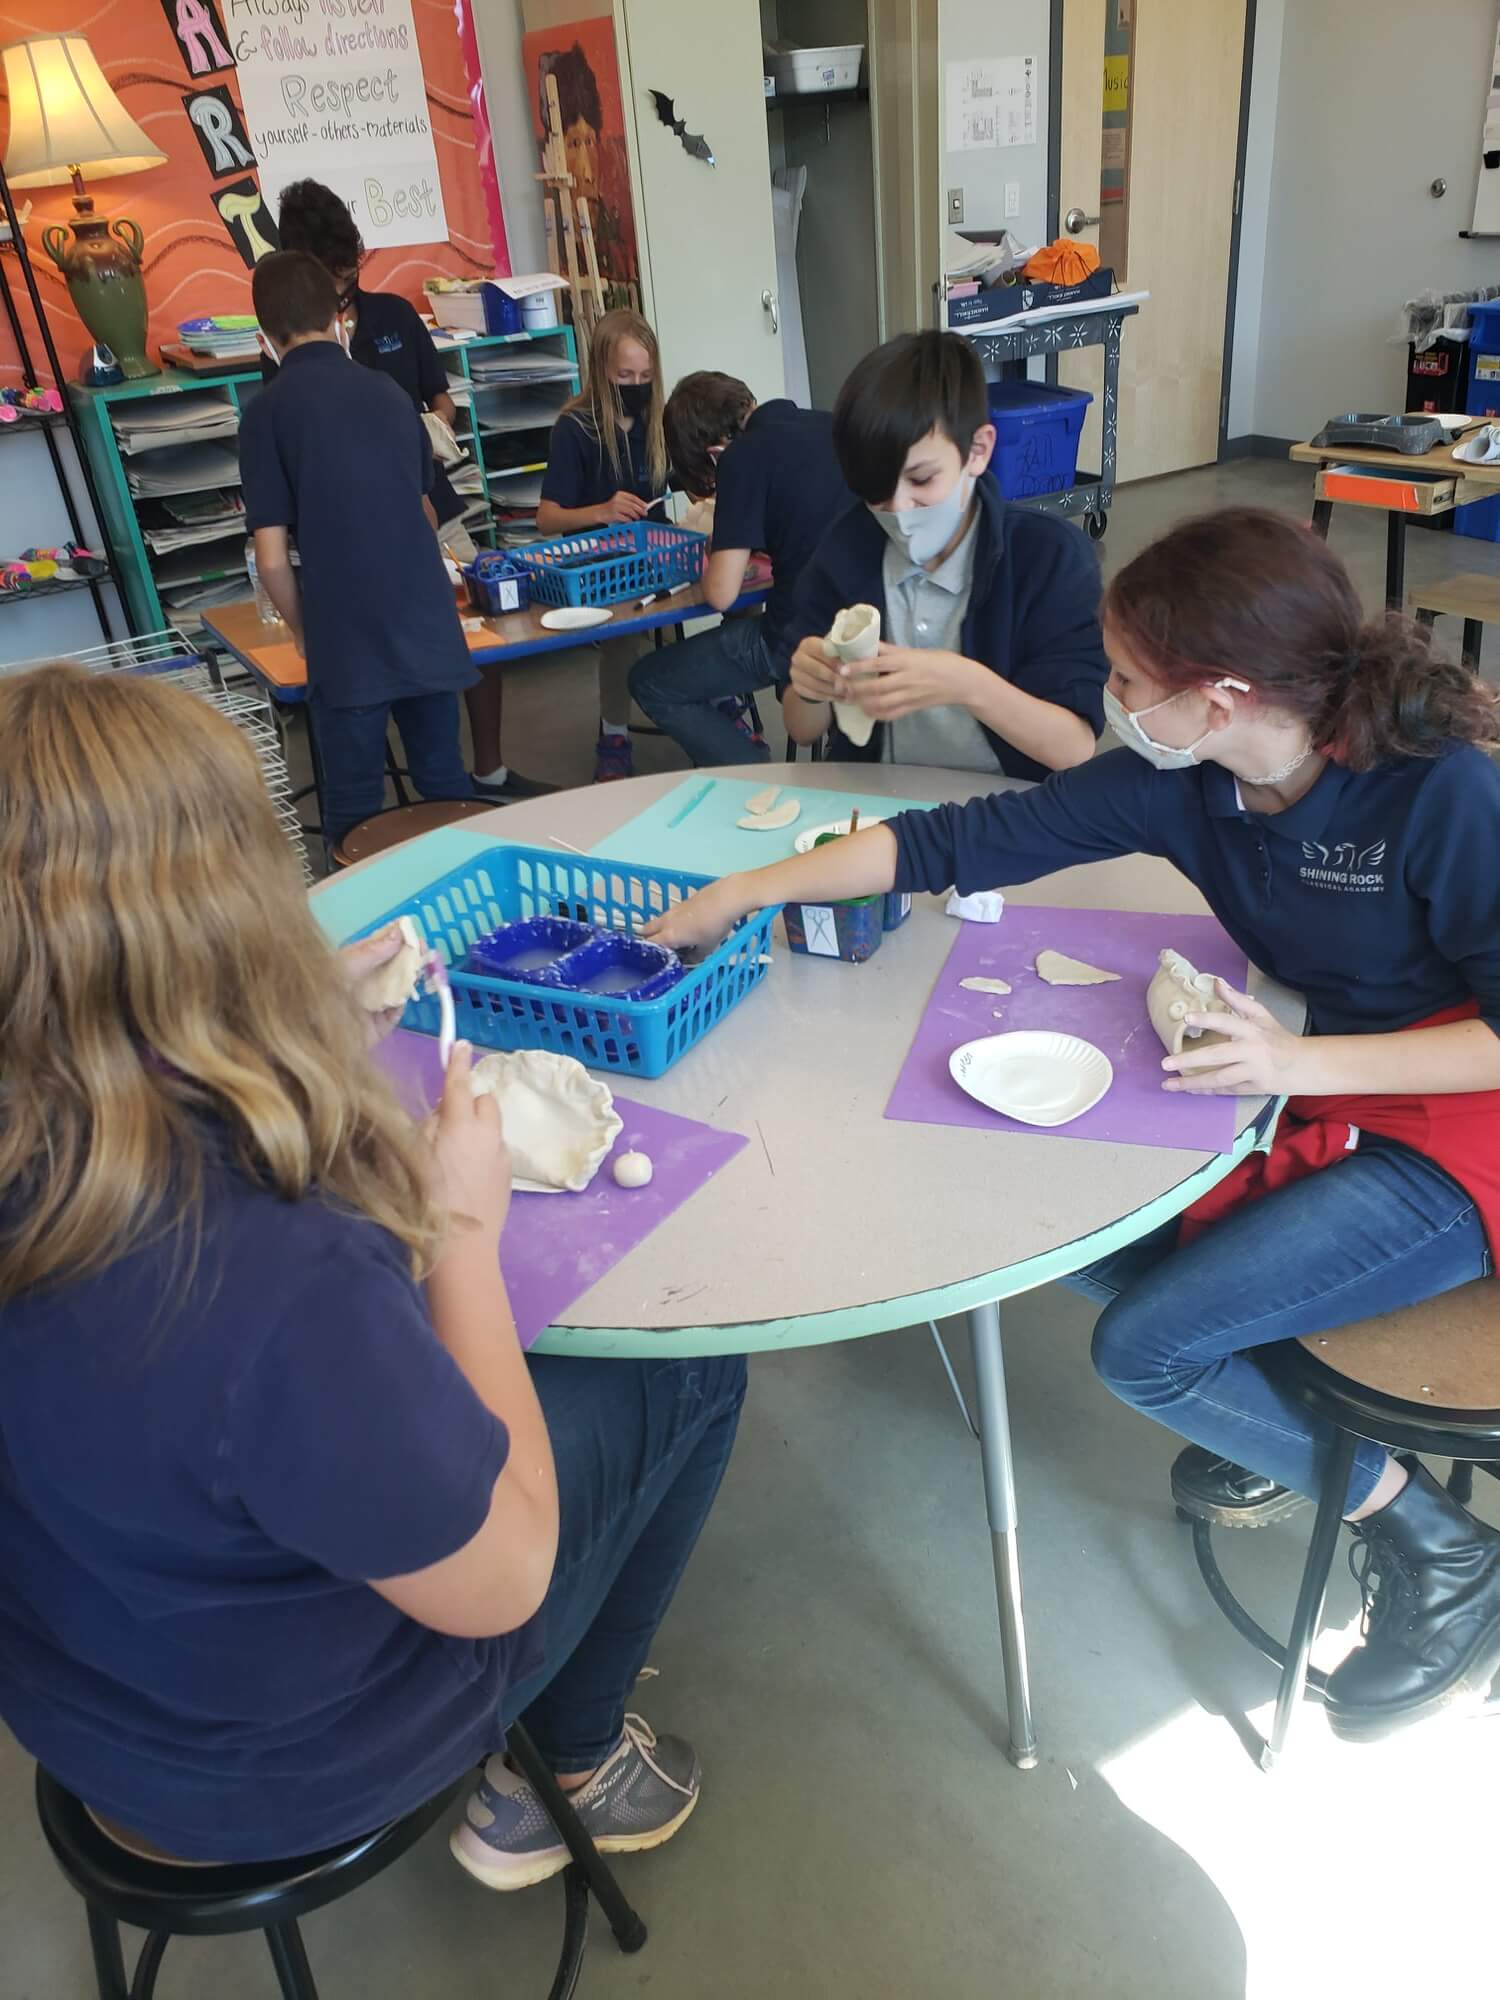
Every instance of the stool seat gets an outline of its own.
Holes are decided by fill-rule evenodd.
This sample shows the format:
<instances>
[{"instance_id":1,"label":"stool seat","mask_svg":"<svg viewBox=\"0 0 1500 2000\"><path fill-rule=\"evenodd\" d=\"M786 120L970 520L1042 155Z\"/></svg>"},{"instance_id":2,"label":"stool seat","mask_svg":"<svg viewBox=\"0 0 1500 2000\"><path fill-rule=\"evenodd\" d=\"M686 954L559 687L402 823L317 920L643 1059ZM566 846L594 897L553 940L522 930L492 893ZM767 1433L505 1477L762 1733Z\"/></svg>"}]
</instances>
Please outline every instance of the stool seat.
<instances>
[{"instance_id":1,"label":"stool seat","mask_svg":"<svg viewBox=\"0 0 1500 2000\"><path fill-rule=\"evenodd\" d=\"M1426 1414L1500 1426L1500 1283L1485 1277L1420 1303L1328 1333L1304 1336L1299 1343L1304 1352L1343 1382L1397 1402L1418 1406Z\"/></svg>"},{"instance_id":2,"label":"stool seat","mask_svg":"<svg viewBox=\"0 0 1500 2000\"><path fill-rule=\"evenodd\" d=\"M496 810L493 803L478 799L428 801L389 808L359 823L340 839L334 849L334 859L343 867L387 851L421 835L464 819Z\"/></svg>"},{"instance_id":3,"label":"stool seat","mask_svg":"<svg viewBox=\"0 0 1500 2000\"><path fill-rule=\"evenodd\" d=\"M1500 619L1500 577L1479 573L1463 573L1457 576L1419 585L1407 591L1407 609L1414 612L1421 610L1455 615L1484 622Z\"/></svg>"}]
</instances>

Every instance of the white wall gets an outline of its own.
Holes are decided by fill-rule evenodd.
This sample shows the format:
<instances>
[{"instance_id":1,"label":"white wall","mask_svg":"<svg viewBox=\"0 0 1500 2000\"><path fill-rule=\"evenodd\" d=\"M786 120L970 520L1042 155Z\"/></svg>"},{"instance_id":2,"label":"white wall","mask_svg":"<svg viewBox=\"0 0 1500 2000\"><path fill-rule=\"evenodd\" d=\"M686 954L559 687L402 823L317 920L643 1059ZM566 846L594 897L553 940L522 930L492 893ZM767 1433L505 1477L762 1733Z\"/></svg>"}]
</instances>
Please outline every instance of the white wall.
<instances>
[{"instance_id":1,"label":"white wall","mask_svg":"<svg viewBox=\"0 0 1500 2000\"><path fill-rule=\"evenodd\" d=\"M1256 330L1252 417L1235 382L1231 429L1301 439L1341 409L1399 409L1404 396L1405 351L1388 340L1401 302L1426 287L1447 291L1500 283L1500 242L1459 240L1471 216L1483 109L1495 28L1495 0L1446 0L1426 8L1358 0L1296 0L1286 8L1276 100L1260 311L1237 326L1236 353ZM1449 183L1445 198L1432 200L1427 186L1438 175ZM1240 306L1248 304L1243 261Z\"/></svg>"},{"instance_id":2,"label":"white wall","mask_svg":"<svg viewBox=\"0 0 1500 2000\"><path fill-rule=\"evenodd\" d=\"M1271 198L1286 0L1256 0L1250 103L1241 202L1241 227L1227 432L1230 439L1254 432Z\"/></svg>"},{"instance_id":3,"label":"white wall","mask_svg":"<svg viewBox=\"0 0 1500 2000\"><path fill-rule=\"evenodd\" d=\"M940 77L946 84L946 64L968 58L1034 55L1037 59L1037 140L1033 146L1007 147L944 154L940 191L945 204L949 188L964 187L966 228L1008 227L1025 244L1046 242L1050 0L940 0ZM1004 183L1020 183L1020 214L1008 220L1004 216ZM942 130L946 144L946 108Z\"/></svg>"},{"instance_id":4,"label":"white wall","mask_svg":"<svg viewBox=\"0 0 1500 2000\"><path fill-rule=\"evenodd\" d=\"M528 80L523 69L521 0L475 0L474 16L512 267L518 274L547 268L539 186L533 177L540 166L533 129Z\"/></svg>"}]
</instances>

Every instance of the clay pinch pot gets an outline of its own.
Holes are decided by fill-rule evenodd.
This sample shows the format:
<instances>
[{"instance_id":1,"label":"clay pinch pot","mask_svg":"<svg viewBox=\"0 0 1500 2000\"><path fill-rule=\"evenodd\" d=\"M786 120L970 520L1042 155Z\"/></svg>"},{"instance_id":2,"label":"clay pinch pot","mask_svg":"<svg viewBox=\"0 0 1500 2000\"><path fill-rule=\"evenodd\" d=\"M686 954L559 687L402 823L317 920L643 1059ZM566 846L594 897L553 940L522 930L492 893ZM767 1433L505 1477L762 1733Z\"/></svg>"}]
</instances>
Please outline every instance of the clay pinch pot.
<instances>
[{"instance_id":1,"label":"clay pinch pot","mask_svg":"<svg viewBox=\"0 0 1500 2000\"><path fill-rule=\"evenodd\" d=\"M514 1186L525 1193L585 1192L624 1126L607 1085L590 1075L576 1059L549 1051L531 1049L486 1055L474 1065L471 1082L474 1093L494 1096L513 1166Z\"/></svg>"},{"instance_id":2,"label":"clay pinch pot","mask_svg":"<svg viewBox=\"0 0 1500 2000\"><path fill-rule=\"evenodd\" d=\"M872 660L878 655L882 621L878 607L859 603L838 612L823 642L827 650L844 665L851 665ZM835 701L833 707L840 732L856 747L864 747L873 735L875 720L856 704Z\"/></svg>"},{"instance_id":3,"label":"clay pinch pot","mask_svg":"<svg viewBox=\"0 0 1500 2000\"><path fill-rule=\"evenodd\" d=\"M1182 954L1167 948L1159 953L1159 965L1148 986L1146 1000L1151 1023L1169 1055L1181 1055L1186 1044L1205 1049L1231 1038L1209 1030L1189 1030L1185 1018L1192 1013L1233 1012L1216 993L1214 974L1199 972Z\"/></svg>"}]
</instances>

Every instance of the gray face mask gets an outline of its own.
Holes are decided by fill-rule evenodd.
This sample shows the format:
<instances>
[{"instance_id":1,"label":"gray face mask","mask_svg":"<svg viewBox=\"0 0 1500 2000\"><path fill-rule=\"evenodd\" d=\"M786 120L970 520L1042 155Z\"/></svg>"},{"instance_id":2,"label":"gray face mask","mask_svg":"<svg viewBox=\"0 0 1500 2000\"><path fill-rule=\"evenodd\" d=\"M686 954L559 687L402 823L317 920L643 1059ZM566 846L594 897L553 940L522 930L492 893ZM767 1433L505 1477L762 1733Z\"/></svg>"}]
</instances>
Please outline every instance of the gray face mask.
<instances>
[{"instance_id":1,"label":"gray face mask","mask_svg":"<svg viewBox=\"0 0 1500 2000\"><path fill-rule=\"evenodd\" d=\"M896 512L871 508L872 514L891 541L906 552L915 564L924 565L934 560L956 537L966 516L974 491L975 479L964 471L949 496L930 505Z\"/></svg>"}]
</instances>

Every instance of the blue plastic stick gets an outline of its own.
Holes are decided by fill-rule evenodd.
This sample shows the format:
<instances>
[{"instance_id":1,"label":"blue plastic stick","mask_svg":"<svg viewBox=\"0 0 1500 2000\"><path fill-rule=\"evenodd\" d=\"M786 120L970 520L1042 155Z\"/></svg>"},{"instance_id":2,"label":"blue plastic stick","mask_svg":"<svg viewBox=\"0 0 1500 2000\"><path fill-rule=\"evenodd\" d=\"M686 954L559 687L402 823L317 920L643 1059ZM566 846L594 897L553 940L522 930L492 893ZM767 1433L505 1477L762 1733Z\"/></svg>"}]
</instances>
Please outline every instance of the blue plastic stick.
<instances>
[{"instance_id":1,"label":"blue plastic stick","mask_svg":"<svg viewBox=\"0 0 1500 2000\"><path fill-rule=\"evenodd\" d=\"M715 787L717 780L710 779L684 803L682 807L667 822L669 829L675 829L687 818Z\"/></svg>"}]
</instances>

